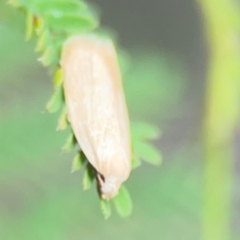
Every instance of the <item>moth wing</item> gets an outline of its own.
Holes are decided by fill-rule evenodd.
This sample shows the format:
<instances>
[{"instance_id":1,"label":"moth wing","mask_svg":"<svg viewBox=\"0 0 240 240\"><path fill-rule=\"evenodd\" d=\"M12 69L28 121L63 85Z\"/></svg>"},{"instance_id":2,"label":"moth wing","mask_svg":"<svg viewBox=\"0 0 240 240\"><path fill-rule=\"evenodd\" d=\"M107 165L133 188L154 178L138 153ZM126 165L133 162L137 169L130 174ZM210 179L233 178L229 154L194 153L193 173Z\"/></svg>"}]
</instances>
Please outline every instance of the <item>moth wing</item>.
<instances>
[{"instance_id":1,"label":"moth wing","mask_svg":"<svg viewBox=\"0 0 240 240\"><path fill-rule=\"evenodd\" d=\"M114 50L111 43L105 43L94 40L82 38L73 39L66 43L64 49L61 62L64 74L64 83L65 95L68 111L69 119L76 137L82 149L90 162L98 171L104 175L108 175L114 172L125 175L124 180L128 177L130 170L130 143L128 118L121 84L121 80L118 68L115 64L116 58Z\"/></svg>"}]
</instances>

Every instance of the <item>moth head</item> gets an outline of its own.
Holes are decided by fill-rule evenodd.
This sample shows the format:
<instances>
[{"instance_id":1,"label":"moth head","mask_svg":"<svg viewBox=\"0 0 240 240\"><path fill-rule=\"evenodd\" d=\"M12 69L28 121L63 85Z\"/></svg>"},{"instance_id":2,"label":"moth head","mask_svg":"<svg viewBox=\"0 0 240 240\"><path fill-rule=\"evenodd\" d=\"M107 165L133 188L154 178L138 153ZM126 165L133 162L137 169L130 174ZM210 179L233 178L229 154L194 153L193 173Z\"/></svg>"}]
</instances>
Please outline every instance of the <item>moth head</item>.
<instances>
[{"instance_id":1,"label":"moth head","mask_svg":"<svg viewBox=\"0 0 240 240\"><path fill-rule=\"evenodd\" d=\"M116 196L121 185L128 177L130 172L129 169L130 169L129 162L126 157L124 151L119 151L123 149L119 148L121 149L115 153L116 154L111 157L111 161L105 161L106 164L103 164L99 166L103 167L98 169L97 179L98 191L99 194L102 199L108 200Z\"/></svg>"},{"instance_id":2,"label":"moth head","mask_svg":"<svg viewBox=\"0 0 240 240\"><path fill-rule=\"evenodd\" d=\"M105 178L101 177L103 176L98 175L98 187L99 193L102 199L108 200L116 196L118 193L119 188L121 184L121 180L120 182L119 179L113 176L109 176Z\"/></svg>"}]
</instances>

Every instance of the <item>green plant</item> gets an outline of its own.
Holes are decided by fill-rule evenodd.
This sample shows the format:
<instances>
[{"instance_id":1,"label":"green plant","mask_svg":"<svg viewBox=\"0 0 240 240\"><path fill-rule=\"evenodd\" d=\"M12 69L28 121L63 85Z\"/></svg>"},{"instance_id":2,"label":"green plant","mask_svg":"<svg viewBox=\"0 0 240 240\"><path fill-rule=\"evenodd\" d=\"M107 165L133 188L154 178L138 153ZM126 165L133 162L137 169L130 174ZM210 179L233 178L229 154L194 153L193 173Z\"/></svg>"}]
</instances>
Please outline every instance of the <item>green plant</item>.
<instances>
[{"instance_id":1,"label":"green plant","mask_svg":"<svg viewBox=\"0 0 240 240\"><path fill-rule=\"evenodd\" d=\"M239 118L240 96L239 86L240 72L240 59L238 51L239 45L237 38L239 34L240 10L237 6L237 2L225 0L217 1L200 0L199 3L201 7L206 25L207 38L209 45L210 58L207 82L206 103L206 108L203 131L205 170L204 179L204 198L203 221L203 239L208 240L223 240L230 239L230 214L232 178L233 156L233 150L232 143Z\"/></svg>"},{"instance_id":2,"label":"green plant","mask_svg":"<svg viewBox=\"0 0 240 240\"><path fill-rule=\"evenodd\" d=\"M35 50L41 54L39 61L45 66L49 68L53 76L54 93L47 104L46 109L49 113L55 113L62 108L57 128L59 130L64 130L71 127L67 119L66 112L65 102L63 94L63 79L60 64L59 64L61 53L62 45L70 36L78 34L94 33L100 36L103 35L112 38L109 33L98 28L99 22L97 12L91 7L83 1L71 0L10 0L9 3L23 12L26 17L26 39L30 40L35 33L37 41ZM137 168L141 163L141 159L154 165L158 165L161 161L161 157L158 152L148 141L159 137L159 132L156 127L146 123L132 123L131 128L133 152L132 168ZM73 160L72 169L73 172L79 170L84 166L83 181L83 187L85 190L89 189L93 181L97 176L96 172L87 160L80 147L78 148L77 153ZM124 185L120 190L118 196L112 200L120 216L127 216L131 213L132 207L131 199ZM63 152L68 152L74 149L77 144L72 130L63 148ZM111 213L110 202L100 199L101 208L105 217L109 217ZM122 68L126 68L126 61L123 54L119 55L119 59L122 64Z\"/></svg>"}]
</instances>

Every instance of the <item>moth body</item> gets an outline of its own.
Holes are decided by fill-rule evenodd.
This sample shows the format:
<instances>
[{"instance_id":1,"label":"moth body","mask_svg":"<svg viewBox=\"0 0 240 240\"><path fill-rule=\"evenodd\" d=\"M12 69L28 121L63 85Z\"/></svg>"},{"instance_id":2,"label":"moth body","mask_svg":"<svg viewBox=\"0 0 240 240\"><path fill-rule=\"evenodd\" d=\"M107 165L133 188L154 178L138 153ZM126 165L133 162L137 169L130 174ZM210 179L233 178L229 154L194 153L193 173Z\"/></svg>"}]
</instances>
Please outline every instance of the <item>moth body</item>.
<instances>
[{"instance_id":1,"label":"moth body","mask_svg":"<svg viewBox=\"0 0 240 240\"><path fill-rule=\"evenodd\" d=\"M75 36L70 38L64 45L62 53L61 62L64 78L64 91L68 114L68 118L71 124L73 131L80 146L88 160L97 171L104 178L100 180L100 190L102 198L109 199L116 195L121 184L128 178L131 168L131 158L129 124L129 120L122 87L121 78L114 46L110 40L103 40L91 35L86 36Z\"/></svg>"}]
</instances>

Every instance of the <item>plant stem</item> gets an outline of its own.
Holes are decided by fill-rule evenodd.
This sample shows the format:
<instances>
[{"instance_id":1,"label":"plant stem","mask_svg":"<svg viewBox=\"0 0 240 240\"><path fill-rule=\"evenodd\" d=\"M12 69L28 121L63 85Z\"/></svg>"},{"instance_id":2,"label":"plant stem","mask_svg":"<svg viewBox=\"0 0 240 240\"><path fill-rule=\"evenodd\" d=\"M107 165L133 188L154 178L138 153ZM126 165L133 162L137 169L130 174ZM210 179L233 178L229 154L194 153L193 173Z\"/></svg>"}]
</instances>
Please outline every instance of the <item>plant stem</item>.
<instances>
[{"instance_id":1,"label":"plant stem","mask_svg":"<svg viewBox=\"0 0 240 240\"><path fill-rule=\"evenodd\" d=\"M238 119L239 119L240 99L240 56L238 52L239 45L237 41L237 37L239 33L240 20L239 9L233 5L233 1L229 0L198 0L204 17L210 55L209 65L209 69L206 86L206 93L205 116L203 128L204 154L204 198L203 221L203 240L225 240L230 239L230 211L232 172L233 159L231 146Z\"/></svg>"}]
</instances>

